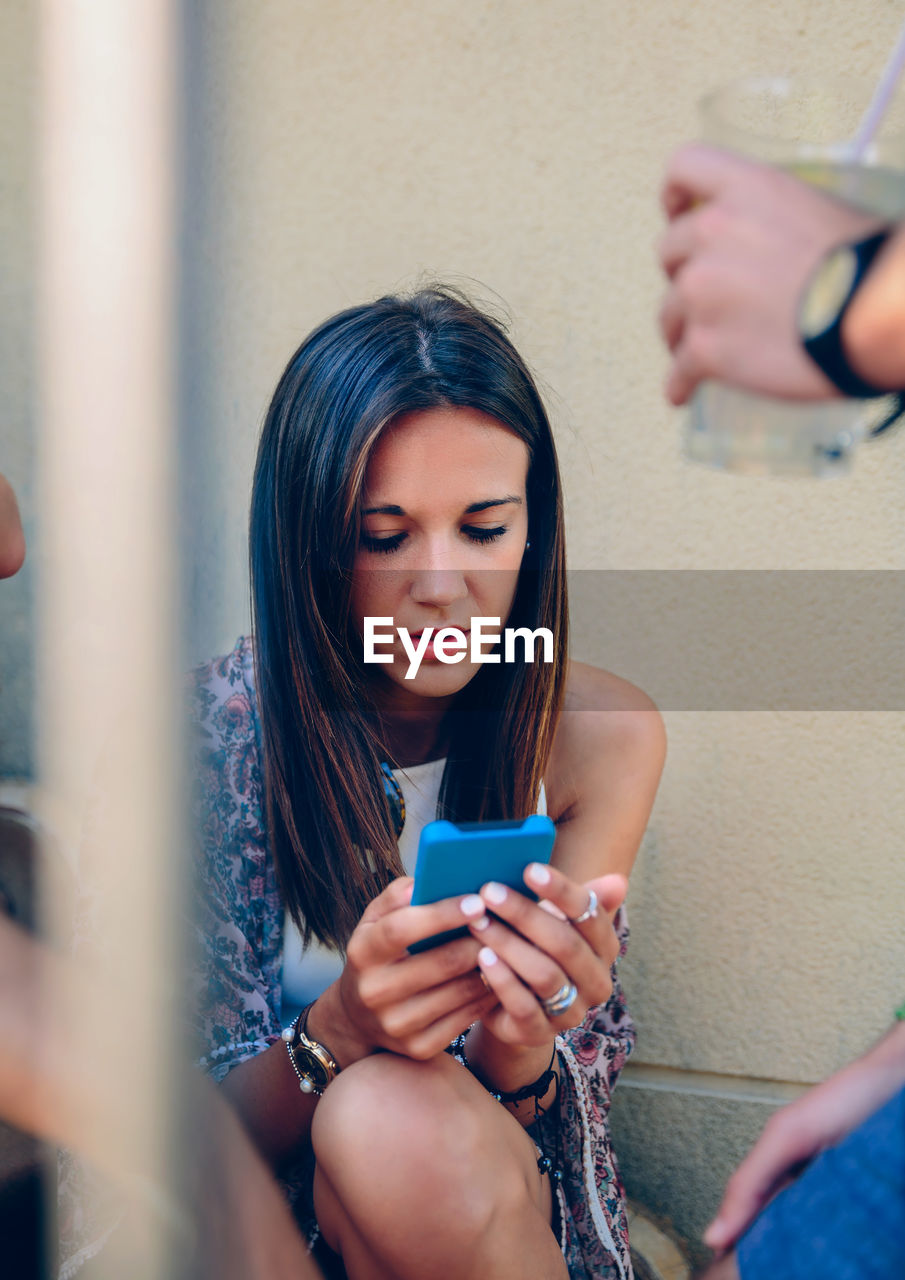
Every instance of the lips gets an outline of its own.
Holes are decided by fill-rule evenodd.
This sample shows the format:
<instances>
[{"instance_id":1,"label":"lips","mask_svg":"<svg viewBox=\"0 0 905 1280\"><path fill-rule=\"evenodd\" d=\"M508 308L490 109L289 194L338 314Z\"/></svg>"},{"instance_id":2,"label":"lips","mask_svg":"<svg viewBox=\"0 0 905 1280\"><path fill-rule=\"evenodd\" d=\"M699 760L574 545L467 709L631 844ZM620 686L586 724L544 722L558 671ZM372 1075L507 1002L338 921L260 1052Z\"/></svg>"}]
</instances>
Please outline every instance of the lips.
<instances>
[{"instance_id":1,"label":"lips","mask_svg":"<svg viewBox=\"0 0 905 1280\"><path fill-rule=\"evenodd\" d=\"M453 623L444 623L438 626L426 626L417 631L409 629L408 633L410 638L413 643L417 644L426 630L432 630L432 637L430 644L438 632L445 630L452 629L462 634L467 640L471 634L470 624L467 626L459 626Z\"/></svg>"},{"instance_id":2,"label":"lips","mask_svg":"<svg viewBox=\"0 0 905 1280\"><path fill-rule=\"evenodd\" d=\"M466 648L461 651L463 659L467 659L470 640L470 627L459 627L451 623L445 623L433 629L431 638L424 651L423 657L424 661L439 663L441 661L435 649L435 640L438 632L452 628L465 637ZM424 627L419 632L409 632L411 642L417 647L420 645L422 636L428 628Z\"/></svg>"}]
</instances>

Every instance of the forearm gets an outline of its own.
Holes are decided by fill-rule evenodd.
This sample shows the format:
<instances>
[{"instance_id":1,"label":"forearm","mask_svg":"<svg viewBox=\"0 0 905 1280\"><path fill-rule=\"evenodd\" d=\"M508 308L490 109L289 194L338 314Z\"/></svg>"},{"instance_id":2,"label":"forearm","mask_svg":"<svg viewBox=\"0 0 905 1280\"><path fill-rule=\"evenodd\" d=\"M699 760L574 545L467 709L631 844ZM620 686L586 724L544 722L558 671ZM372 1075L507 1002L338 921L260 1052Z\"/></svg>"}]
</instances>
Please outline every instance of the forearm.
<instances>
[{"instance_id":1,"label":"forearm","mask_svg":"<svg viewBox=\"0 0 905 1280\"><path fill-rule=\"evenodd\" d=\"M903 224L881 252L856 294L843 319L842 330L843 345L852 366L859 375L875 386L898 390L905 388L905 224Z\"/></svg>"},{"instance_id":2,"label":"forearm","mask_svg":"<svg viewBox=\"0 0 905 1280\"><path fill-rule=\"evenodd\" d=\"M265 1051L235 1067L223 1080L220 1087L240 1117L255 1146L272 1168L276 1168L302 1143L308 1141L317 1097L302 1094L284 1042L278 1041Z\"/></svg>"},{"instance_id":3,"label":"forearm","mask_svg":"<svg viewBox=\"0 0 905 1280\"><path fill-rule=\"evenodd\" d=\"M871 1050L844 1069L840 1074L864 1081L869 1081L876 1108L881 1106L901 1088L905 1086L905 1021L899 1021Z\"/></svg>"},{"instance_id":4,"label":"forearm","mask_svg":"<svg viewBox=\"0 0 905 1280\"><path fill-rule=\"evenodd\" d=\"M303 1093L285 1044L281 1039L263 1052L237 1066L224 1078L221 1088L241 1117L256 1146L272 1167L277 1167L303 1143L309 1140L312 1121L318 1099L316 1095ZM372 1048L357 1038L345 1019L335 983L312 1005L308 1018L307 1029L309 1036L328 1047L341 1069L371 1052Z\"/></svg>"},{"instance_id":5,"label":"forearm","mask_svg":"<svg viewBox=\"0 0 905 1280\"><path fill-rule=\"evenodd\" d=\"M539 1046L516 1046L504 1043L489 1033L479 1021L469 1032L466 1042L466 1054L469 1065L480 1080L493 1091L512 1093L538 1080L552 1063L553 1072L558 1076L558 1065L554 1052L554 1037L551 1030L550 1042ZM521 1124L527 1126L536 1119L536 1113L545 1111L553 1104L556 1094L555 1078L542 1096L517 1102L505 1102L506 1107Z\"/></svg>"}]
</instances>

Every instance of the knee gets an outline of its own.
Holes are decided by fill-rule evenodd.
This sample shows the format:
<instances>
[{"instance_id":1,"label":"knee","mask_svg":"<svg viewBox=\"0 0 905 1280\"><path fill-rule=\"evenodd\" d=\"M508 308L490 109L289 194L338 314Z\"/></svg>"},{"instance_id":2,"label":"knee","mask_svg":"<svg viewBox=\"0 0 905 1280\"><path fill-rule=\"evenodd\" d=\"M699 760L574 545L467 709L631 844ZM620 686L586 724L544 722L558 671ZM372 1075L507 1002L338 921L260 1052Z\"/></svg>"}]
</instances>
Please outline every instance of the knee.
<instances>
[{"instance_id":1,"label":"knee","mask_svg":"<svg viewBox=\"0 0 905 1280\"><path fill-rule=\"evenodd\" d=\"M344 1202L365 1206L379 1187L381 1212L389 1212L397 1197L410 1213L413 1204L448 1203L448 1197L454 1194L476 1231L500 1203L513 1179L506 1179L506 1147L497 1140L500 1119L511 1120L461 1066L445 1054L424 1063L389 1054L378 1054L353 1065L336 1077L317 1106L312 1131L312 1143L318 1165Z\"/></svg>"},{"instance_id":2,"label":"knee","mask_svg":"<svg viewBox=\"0 0 905 1280\"><path fill-rule=\"evenodd\" d=\"M368 1057L344 1070L331 1084L316 1108L311 1135L316 1157L328 1170L349 1159L376 1158L379 1152L398 1154L407 1148L439 1151L454 1148L463 1157L481 1140L480 1128L466 1094L474 1081L457 1078L466 1075L461 1066L445 1054L424 1063L386 1052ZM478 1096L471 1103L482 1103Z\"/></svg>"}]
</instances>

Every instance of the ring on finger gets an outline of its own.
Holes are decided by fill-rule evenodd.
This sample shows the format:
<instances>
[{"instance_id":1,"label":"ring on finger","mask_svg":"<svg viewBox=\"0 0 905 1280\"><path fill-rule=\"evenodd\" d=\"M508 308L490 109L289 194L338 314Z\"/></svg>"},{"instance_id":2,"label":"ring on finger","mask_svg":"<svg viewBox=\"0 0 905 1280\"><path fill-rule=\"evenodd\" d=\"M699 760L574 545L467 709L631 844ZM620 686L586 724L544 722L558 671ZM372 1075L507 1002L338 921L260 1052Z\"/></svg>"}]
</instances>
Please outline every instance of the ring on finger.
<instances>
[{"instance_id":1,"label":"ring on finger","mask_svg":"<svg viewBox=\"0 0 905 1280\"><path fill-rule=\"evenodd\" d=\"M548 998L540 1000L541 1005L549 1019L559 1017L570 1009L578 997L578 990L574 983L567 980L558 991Z\"/></svg>"},{"instance_id":2,"label":"ring on finger","mask_svg":"<svg viewBox=\"0 0 905 1280\"><path fill-rule=\"evenodd\" d=\"M493 990L483 971L479 968L477 972L483 985L488 992L493 993Z\"/></svg>"},{"instance_id":3,"label":"ring on finger","mask_svg":"<svg viewBox=\"0 0 905 1280\"><path fill-rule=\"evenodd\" d=\"M587 907L578 917L570 918L570 922L574 925L580 924L597 917L599 905L597 894L593 889L589 889L589 899Z\"/></svg>"}]
</instances>

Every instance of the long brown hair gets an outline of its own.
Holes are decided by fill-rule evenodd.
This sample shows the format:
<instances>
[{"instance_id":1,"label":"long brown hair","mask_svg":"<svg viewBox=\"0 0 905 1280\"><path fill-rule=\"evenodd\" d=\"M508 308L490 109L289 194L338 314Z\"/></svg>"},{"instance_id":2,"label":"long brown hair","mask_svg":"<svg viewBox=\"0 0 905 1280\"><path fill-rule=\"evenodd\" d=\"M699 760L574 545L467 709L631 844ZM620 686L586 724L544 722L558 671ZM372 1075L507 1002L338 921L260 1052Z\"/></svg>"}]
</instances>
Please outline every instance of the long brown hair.
<instances>
[{"instance_id":1,"label":"long brown hair","mask_svg":"<svg viewBox=\"0 0 905 1280\"><path fill-rule=\"evenodd\" d=\"M380 766L382 755L350 614L350 573L360 535L360 497L370 450L385 427L405 413L444 406L472 407L496 419L522 438L530 452L527 493L530 539L507 626L549 627L554 637L554 662L486 664L458 696L440 799L441 815L461 820L520 817L534 812L562 701L567 645L565 556L561 487L550 425L532 377L500 325L457 293L436 286L407 297L386 297L331 317L301 344L280 379L267 414L258 450L251 502L250 549L256 678L262 734L266 813L283 898L307 941L311 935L342 949L366 904L402 870Z\"/></svg>"}]
</instances>

